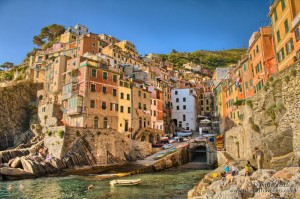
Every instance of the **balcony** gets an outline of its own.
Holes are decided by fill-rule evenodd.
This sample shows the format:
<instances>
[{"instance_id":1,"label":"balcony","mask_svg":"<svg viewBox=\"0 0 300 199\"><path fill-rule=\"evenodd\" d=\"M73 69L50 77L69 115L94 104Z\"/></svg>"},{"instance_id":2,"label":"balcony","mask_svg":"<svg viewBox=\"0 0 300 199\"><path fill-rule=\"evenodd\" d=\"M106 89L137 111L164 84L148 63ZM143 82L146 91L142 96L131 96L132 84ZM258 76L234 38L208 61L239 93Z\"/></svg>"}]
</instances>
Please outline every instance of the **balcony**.
<instances>
[{"instance_id":1,"label":"balcony","mask_svg":"<svg viewBox=\"0 0 300 199\"><path fill-rule=\"evenodd\" d=\"M72 115L81 114L83 109L81 108L83 107L78 107L80 106L72 108L67 109L67 115Z\"/></svg>"}]
</instances>

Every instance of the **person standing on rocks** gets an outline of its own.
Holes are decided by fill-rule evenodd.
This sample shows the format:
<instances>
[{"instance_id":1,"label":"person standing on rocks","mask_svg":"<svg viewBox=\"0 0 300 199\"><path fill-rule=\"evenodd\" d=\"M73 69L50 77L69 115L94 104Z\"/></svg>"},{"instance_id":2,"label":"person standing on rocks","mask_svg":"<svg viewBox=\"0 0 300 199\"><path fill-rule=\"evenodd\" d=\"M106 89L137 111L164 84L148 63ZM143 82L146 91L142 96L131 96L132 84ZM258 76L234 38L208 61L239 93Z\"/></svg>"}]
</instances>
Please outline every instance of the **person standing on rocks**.
<instances>
[{"instance_id":1,"label":"person standing on rocks","mask_svg":"<svg viewBox=\"0 0 300 199\"><path fill-rule=\"evenodd\" d=\"M258 169L262 169L263 168L264 154L258 147L255 147L254 149L253 158L257 160L257 163Z\"/></svg>"}]
</instances>

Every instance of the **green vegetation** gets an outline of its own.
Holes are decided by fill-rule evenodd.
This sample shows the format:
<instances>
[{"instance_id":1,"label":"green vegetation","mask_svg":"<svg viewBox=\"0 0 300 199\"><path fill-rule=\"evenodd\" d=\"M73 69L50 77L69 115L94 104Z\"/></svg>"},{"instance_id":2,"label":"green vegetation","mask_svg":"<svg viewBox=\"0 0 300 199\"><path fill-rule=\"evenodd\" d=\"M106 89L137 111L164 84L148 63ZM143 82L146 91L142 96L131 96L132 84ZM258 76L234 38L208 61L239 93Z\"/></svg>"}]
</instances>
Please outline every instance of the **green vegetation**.
<instances>
[{"instance_id":1,"label":"green vegetation","mask_svg":"<svg viewBox=\"0 0 300 199\"><path fill-rule=\"evenodd\" d=\"M245 100L237 100L237 101L233 103L233 105L238 106L244 105Z\"/></svg>"},{"instance_id":2,"label":"green vegetation","mask_svg":"<svg viewBox=\"0 0 300 199\"><path fill-rule=\"evenodd\" d=\"M275 79L271 76L270 78L269 78L270 83L271 82Z\"/></svg>"},{"instance_id":3,"label":"green vegetation","mask_svg":"<svg viewBox=\"0 0 300 199\"><path fill-rule=\"evenodd\" d=\"M253 104L252 100L247 100L246 103L249 107L253 108Z\"/></svg>"},{"instance_id":4,"label":"green vegetation","mask_svg":"<svg viewBox=\"0 0 300 199\"><path fill-rule=\"evenodd\" d=\"M290 81L290 77L287 75L284 77L284 81L287 83Z\"/></svg>"},{"instance_id":5,"label":"green vegetation","mask_svg":"<svg viewBox=\"0 0 300 199\"><path fill-rule=\"evenodd\" d=\"M281 83L281 79L275 79L272 83L272 85L270 86L275 87L277 83Z\"/></svg>"},{"instance_id":6,"label":"green vegetation","mask_svg":"<svg viewBox=\"0 0 300 199\"><path fill-rule=\"evenodd\" d=\"M181 52L177 52L174 48L170 54L160 54L159 56L164 60L170 61L174 64L175 68L182 68L182 65L187 63L189 62L193 62L197 64L199 64L212 71L216 68L219 67L225 67L230 65L231 64L236 64L241 57L246 51L246 49L234 49L218 51L206 51L202 50L189 53Z\"/></svg>"},{"instance_id":7,"label":"green vegetation","mask_svg":"<svg viewBox=\"0 0 300 199\"><path fill-rule=\"evenodd\" d=\"M46 133L48 136L52 136L52 131L46 131Z\"/></svg>"},{"instance_id":8,"label":"green vegetation","mask_svg":"<svg viewBox=\"0 0 300 199\"><path fill-rule=\"evenodd\" d=\"M82 134L78 131L76 131L76 136L80 137L81 135Z\"/></svg>"},{"instance_id":9,"label":"green vegetation","mask_svg":"<svg viewBox=\"0 0 300 199\"><path fill-rule=\"evenodd\" d=\"M97 136L98 136L102 133L99 131L96 132Z\"/></svg>"},{"instance_id":10,"label":"green vegetation","mask_svg":"<svg viewBox=\"0 0 300 199\"><path fill-rule=\"evenodd\" d=\"M291 71L291 75L294 77L296 77L297 73L296 69L294 69Z\"/></svg>"},{"instance_id":11,"label":"green vegetation","mask_svg":"<svg viewBox=\"0 0 300 199\"><path fill-rule=\"evenodd\" d=\"M59 130L58 133L58 137L63 138L64 136L64 131L63 130Z\"/></svg>"},{"instance_id":12,"label":"green vegetation","mask_svg":"<svg viewBox=\"0 0 300 199\"><path fill-rule=\"evenodd\" d=\"M265 92L266 91L270 88L270 84L268 80L264 87Z\"/></svg>"},{"instance_id":13,"label":"green vegetation","mask_svg":"<svg viewBox=\"0 0 300 199\"><path fill-rule=\"evenodd\" d=\"M260 132L260 129L258 125L256 124L252 124L251 126L252 130L254 130L256 132Z\"/></svg>"}]
</instances>

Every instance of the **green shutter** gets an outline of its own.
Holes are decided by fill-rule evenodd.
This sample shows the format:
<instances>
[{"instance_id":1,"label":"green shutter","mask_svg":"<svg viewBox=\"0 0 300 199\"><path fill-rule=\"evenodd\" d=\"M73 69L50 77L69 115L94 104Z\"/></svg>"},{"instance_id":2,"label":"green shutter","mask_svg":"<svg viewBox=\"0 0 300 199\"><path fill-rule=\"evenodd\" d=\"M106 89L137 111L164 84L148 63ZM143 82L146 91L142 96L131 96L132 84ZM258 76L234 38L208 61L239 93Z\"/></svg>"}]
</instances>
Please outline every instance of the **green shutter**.
<instances>
[{"instance_id":1,"label":"green shutter","mask_svg":"<svg viewBox=\"0 0 300 199\"><path fill-rule=\"evenodd\" d=\"M274 12L274 16L276 22L278 19L277 10L275 8Z\"/></svg>"},{"instance_id":2,"label":"green shutter","mask_svg":"<svg viewBox=\"0 0 300 199\"><path fill-rule=\"evenodd\" d=\"M289 31L288 20L286 19L284 23L285 27L285 32L288 33Z\"/></svg>"},{"instance_id":3,"label":"green shutter","mask_svg":"<svg viewBox=\"0 0 300 199\"><path fill-rule=\"evenodd\" d=\"M278 43L279 43L281 39L280 36L280 31L278 29L277 34L277 39Z\"/></svg>"},{"instance_id":4,"label":"green shutter","mask_svg":"<svg viewBox=\"0 0 300 199\"><path fill-rule=\"evenodd\" d=\"M281 0L282 11L283 10L284 10L286 6L285 4L285 0Z\"/></svg>"}]
</instances>

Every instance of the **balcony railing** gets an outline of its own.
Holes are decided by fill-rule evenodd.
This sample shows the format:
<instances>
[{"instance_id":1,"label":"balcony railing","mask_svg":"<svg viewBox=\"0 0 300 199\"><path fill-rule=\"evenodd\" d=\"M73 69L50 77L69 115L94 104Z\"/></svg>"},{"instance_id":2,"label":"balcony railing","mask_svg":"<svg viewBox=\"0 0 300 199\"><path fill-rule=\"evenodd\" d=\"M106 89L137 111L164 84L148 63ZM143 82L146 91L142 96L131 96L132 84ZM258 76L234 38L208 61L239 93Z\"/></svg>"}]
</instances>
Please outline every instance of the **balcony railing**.
<instances>
[{"instance_id":1,"label":"balcony railing","mask_svg":"<svg viewBox=\"0 0 300 199\"><path fill-rule=\"evenodd\" d=\"M67 109L67 115L72 115L81 114L83 109L81 108L83 107L73 107L75 108L71 108Z\"/></svg>"}]
</instances>

